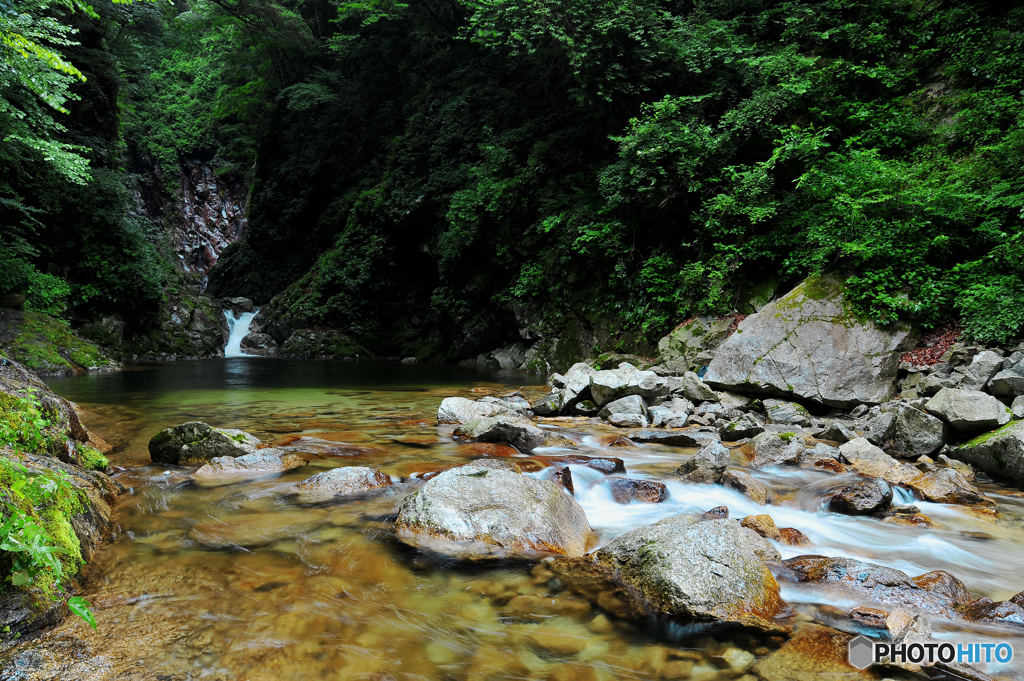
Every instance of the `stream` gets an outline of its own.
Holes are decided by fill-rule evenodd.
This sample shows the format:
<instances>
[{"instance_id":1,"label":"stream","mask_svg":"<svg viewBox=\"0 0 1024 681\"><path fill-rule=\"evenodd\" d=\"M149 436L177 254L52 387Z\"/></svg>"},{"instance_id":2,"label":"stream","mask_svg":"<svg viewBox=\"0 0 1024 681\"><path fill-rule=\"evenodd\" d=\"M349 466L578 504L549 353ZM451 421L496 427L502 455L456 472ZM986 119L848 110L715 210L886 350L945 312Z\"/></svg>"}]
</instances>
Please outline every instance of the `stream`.
<instances>
[{"instance_id":1,"label":"stream","mask_svg":"<svg viewBox=\"0 0 1024 681\"><path fill-rule=\"evenodd\" d=\"M515 372L483 372L432 366L250 358L242 357L126 367L123 371L47 379L52 389L83 407L85 424L115 446L109 457L127 491L117 504L115 539L100 552L87 593L100 626L95 632L75 617L56 627L54 637L71 631L102 657L111 678L166 679L639 679L662 678L733 679L740 675L722 662L724 652L735 646L762 658L778 644L746 634L707 634L695 629L620 622L524 563L496 563L469 567L444 561L399 544L390 528L395 512L414 483L397 483L379 495L317 504L301 504L292 493L293 484L337 465L371 465L398 480L479 458L488 447L452 441L452 426L436 426L437 405L447 396L477 397L520 389L528 400L548 393L540 378ZM727 488L676 483L667 477L694 450L662 446L604 447L602 437L626 432L609 426L550 420L540 422L577 442L578 450L537 449L536 454L586 453L623 458L629 477L657 479L669 485L669 499L661 504L616 504L595 470L571 465L578 498L601 544L635 528L672 516L727 505L732 518L768 512L780 527L796 527L810 539L812 546L777 546L784 558L805 554L843 556L897 568L912 576L943 568L961 579L976 597L1008 598L1024 588L1024 501L987 482L978 484L999 506L999 519L954 506L913 502L937 524L929 529L826 513L821 506L828 492L857 477L792 466L748 471L769 486L776 502L766 508ZM268 442L297 445L309 465L286 473L232 481L192 481L188 469L150 465L147 441L162 428L196 420L245 430ZM1010 664L985 671L1024 679L1024 629L934 621L937 639L1008 641L1019 653ZM847 609L860 603L818 587L781 582L785 598L802 617L816 617L821 605ZM315 440L302 452L300 436ZM744 466L734 451L733 467Z\"/></svg>"}]
</instances>

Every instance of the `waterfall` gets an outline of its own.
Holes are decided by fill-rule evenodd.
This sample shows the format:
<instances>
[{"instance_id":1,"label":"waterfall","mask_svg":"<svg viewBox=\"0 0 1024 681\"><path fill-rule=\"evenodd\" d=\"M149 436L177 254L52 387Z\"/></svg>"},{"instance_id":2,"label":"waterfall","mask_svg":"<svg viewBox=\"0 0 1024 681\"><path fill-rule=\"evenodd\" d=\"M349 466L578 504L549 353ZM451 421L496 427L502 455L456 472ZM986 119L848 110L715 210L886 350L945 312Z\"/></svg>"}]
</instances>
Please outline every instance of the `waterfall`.
<instances>
[{"instance_id":1,"label":"waterfall","mask_svg":"<svg viewBox=\"0 0 1024 681\"><path fill-rule=\"evenodd\" d=\"M249 332L250 325L258 310L258 308L251 312L244 312L236 317L235 312L229 309L224 310L224 312L229 331L229 338L224 351L224 357L241 357L250 356L241 349L240 344L242 340Z\"/></svg>"}]
</instances>

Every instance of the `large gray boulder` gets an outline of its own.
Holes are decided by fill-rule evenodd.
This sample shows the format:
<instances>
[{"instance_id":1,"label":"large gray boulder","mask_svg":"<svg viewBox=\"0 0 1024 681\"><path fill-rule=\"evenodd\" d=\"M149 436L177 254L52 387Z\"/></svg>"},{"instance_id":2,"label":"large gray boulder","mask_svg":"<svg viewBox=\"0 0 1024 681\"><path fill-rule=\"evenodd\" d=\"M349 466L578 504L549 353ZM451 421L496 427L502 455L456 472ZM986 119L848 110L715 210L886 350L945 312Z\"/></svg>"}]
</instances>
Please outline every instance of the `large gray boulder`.
<instances>
[{"instance_id":1,"label":"large gray boulder","mask_svg":"<svg viewBox=\"0 0 1024 681\"><path fill-rule=\"evenodd\" d=\"M601 418L606 419L613 414L625 414L632 415L643 418L647 416L648 412L648 408L643 398L638 395L631 395L608 403L599 411L598 416Z\"/></svg>"},{"instance_id":2,"label":"large gray boulder","mask_svg":"<svg viewBox=\"0 0 1024 681\"><path fill-rule=\"evenodd\" d=\"M891 504L893 497L893 491L890 485L881 479L877 478L869 481L854 483L841 489L830 498L828 506L830 511L847 515L866 515L880 512L888 508Z\"/></svg>"},{"instance_id":3,"label":"large gray boulder","mask_svg":"<svg viewBox=\"0 0 1024 681\"><path fill-rule=\"evenodd\" d=\"M970 364L963 367L957 367L956 372L963 374L959 384L959 388L970 391L979 391L984 389L994 375L999 371L1004 360L1005 359L998 354L987 349L975 356Z\"/></svg>"},{"instance_id":4,"label":"large gray boulder","mask_svg":"<svg viewBox=\"0 0 1024 681\"><path fill-rule=\"evenodd\" d=\"M639 396L643 398L663 397L669 394L669 380L659 376L651 371L641 371L632 365L622 362L617 369L599 371L590 375L590 393L593 400L600 408L609 403L628 396Z\"/></svg>"},{"instance_id":5,"label":"large gray boulder","mask_svg":"<svg viewBox=\"0 0 1024 681\"><path fill-rule=\"evenodd\" d=\"M804 440L798 435L791 433L780 434L771 432L764 432L757 435L743 446L741 450L752 468L760 468L771 465L790 464L798 463L801 455L805 448Z\"/></svg>"},{"instance_id":6,"label":"large gray boulder","mask_svg":"<svg viewBox=\"0 0 1024 681\"><path fill-rule=\"evenodd\" d=\"M470 400L462 397L450 397L443 400L438 410L438 424L464 424L477 419L504 415L519 416L518 411L510 405L499 402L483 402Z\"/></svg>"},{"instance_id":7,"label":"large gray boulder","mask_svg":"<svg viewBox=\"0 0 1024 681\"><path fill-rule=\"evenodd\" d=\"M397 535L403 542L460 558L499 557L532 557L540 553L551 553L569 556L583 556L590 528L584 511L574 499L554 483L508 471L489 469L472 463L442 472L404 500L395 524Z\"/></svg>"},{"instance_id":8,"label":"large gray boulder","mask_svg":"<svg viewBox=\"0 0 1024 681\"><path fill-rule=\"evenodd\" d=\"M706 402L704 401L716 402L720 401L718 395L699 378L695 372L686 372L683 377L682 382L682 391L684 396L695 403Z\"/></svg>"},{"instance_id":9,"label":"large gray boulder","mask_svg":"<svg viewBox=\"0 0 1024 681\"><path fill-rule=\"evenodd\" d=\"M1024 360L1000 371L993 376L989 383L989 391L994 395L1004 397L1012 397L1024 395Z\"/></svg>"},{"instance_id":10,"label":"large gray boulder","mask_svg":"<svg viewBox=\"0 0 1024 681\"><path fill-rule=\"evenodd\" d=\"M739 522L727 519L698 522L687 516L675 516L625 534L595 553L592 560L618 572L623 581L639 590L646 600L666 614L693 619L729 622L766 629L774 628L772 621L782 606L778 584L759 557Z\"/></svg>"},{"instance_id":11,"label":"large gray boulder","mask_svg":"<svg viewBox=\"0 0 1024 681\"><path fill-rule=\"evenodd\" d=\"M238 429L219 429L202 422L189 422L161 431L149 441L149 451L153 462L177 465L199 465L204 464L217 457L236 457L255 453L260 442L256 437Z\"/></svg>"},{"instance_id":12,"label":"large gray boulder","mask_svg":"<svg viewBox=\"0 0 1024 681\"><path fill-rule=\"evenodd\" d=\"M899 412L892 427L893 450L897 455L909 458L932 454L937 451L945 444L947 427L943 421L936 417L914 408L908 406Z\"/></svg>"},{"instance_id":13,"label":"large gray boulder","mask_svg":"<svg viewBox=\"0 0 1024 681\"><path fill-rule=\"evenodd\" d=\"M720 481L730 462L730 453L719 441L713 441L704 447L693 457L680 466L674 471L675 475L682 476L684 482L699 484L713 484Z\"/></svg>"},{"instance_id":14,"label":"large gray boulder","mask_svg":"<svg viewBox=\"0 0 1024 681\"><path fill-rule=\"evenodd\" d=\"M713 352L729 335L732 321L731 317L719 319L708 316L701 316L680 325L659 341L658 348L659 364L672 371L683 372L699 369L705 363L701 357Z\"/></svg>"},{"instance_id":15,"label":"large gray boulder","mask_svg":"<svg viewBox=\"0 0 1024 681\"><path fill-rule=\"evenodd\" d=\"M1011 411L996 398L977 390L942 389L924 405L927 411L939 417L948 424L962 437L996 429L1008 423L1011 417Z\"/></svg>"},{"instance_id":16,"label":"large gray boulder","mask_svg":"<svg viewBox=\"0 0 1024 681\"><path fill-rule=\"evenodd\" d=\"M505 442L515 447L521 452L528 452L543 444L545 437L545 432L528 421L512 416L494 416L496 417L481 418L470 421L458 427L452 434L456 437L485 442Z\"/></svg>"},{"instance_id":17,"label":"large gray boulder","mask_svg":"<svg viewBox=\"0 0 1024 681\"><path fill-rule=\"evenodd\" d=\"M797 403L775 399L765 399L763 403L769 423L790 426L798 426L802 427L811 425L811 417L807 409Z\"/></svg>"},{"instance_id":18,"label":"large gray boulder","mask_svg":"<svg viewBox=\"0 0 1024 681\"><path fill-rule=\"evenodd\" d=\"M851 314L845 301L843 281L831 277L820 276L807 279L786 295L741 322L736 332L719 346L703 381L715 389L759 394L797 397L840 408L849 408L858 404L878 404L886 401L894 395L900 352L908 338L909 330L904 328L884 329Z\"/></svg>"},{"instance_id":19,"label":"large gray boulder","mask_svg":"<svg viewBox=\"0 0 1024 681\"><path fill-rule=\"evenodd\" d=\"M920 472L914 467L908 464L902 464L879 448L870 443L866 438L859 437L841 445L839 449L841 459L863 475L868 477L881 478L893 484L904 484L918 476Z\"/></svg>"},{"instance_id":20,"label":"large gray boulder","mask_svg":"<svg viewBox=\"0 0 1024 681\"><path fill-rule=\"evenodd\" d=\"M954 450L951 454L952 458L971 464L975 468L983 471L993 479L1020 487L1024 487L1024 421L1013 421L995 431L981 435Z\"/></svg>"}]
</instances>

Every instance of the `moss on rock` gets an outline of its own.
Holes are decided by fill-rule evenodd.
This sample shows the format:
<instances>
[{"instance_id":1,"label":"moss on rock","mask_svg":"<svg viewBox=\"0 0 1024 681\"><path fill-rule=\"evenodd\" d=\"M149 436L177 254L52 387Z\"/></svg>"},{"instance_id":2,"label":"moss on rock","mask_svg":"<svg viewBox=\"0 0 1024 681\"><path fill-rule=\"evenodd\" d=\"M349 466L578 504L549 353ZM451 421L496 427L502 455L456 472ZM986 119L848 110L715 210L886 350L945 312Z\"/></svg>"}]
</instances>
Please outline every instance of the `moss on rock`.
<instances>
[{"instance_id":1,"label":"moss on rock","mask_svg":"<svg viewBox=\"0 0 1024 681\"><path fill-rule=\"evenodd\" d=\"M0 343L3 347L5 356L18 362L34 372L55 374L94 369L112 368L117 365L95 345L83 339L73 332L67 322L33 311L19 311L11 309L0 309Z\"/></svg>"}]
</instances>

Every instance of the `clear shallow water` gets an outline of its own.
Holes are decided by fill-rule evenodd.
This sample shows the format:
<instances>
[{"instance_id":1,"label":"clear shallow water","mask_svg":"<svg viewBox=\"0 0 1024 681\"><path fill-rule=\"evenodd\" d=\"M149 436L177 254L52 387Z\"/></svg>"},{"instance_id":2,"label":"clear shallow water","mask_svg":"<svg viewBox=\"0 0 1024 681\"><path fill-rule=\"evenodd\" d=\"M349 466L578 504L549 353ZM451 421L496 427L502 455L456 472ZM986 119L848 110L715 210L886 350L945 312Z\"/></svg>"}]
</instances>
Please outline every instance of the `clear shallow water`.
<instances>
[{"instance_id":1,"label":"clear shallow water","mask_svg":"<svg viewBox=\"0 0 1024 681\"><path fill-rule=\"evenodd\" d=\"M51 379L50 386L87 410L86 424L116 446L110 458L128 492L117 505L117 537L99 556L89 594L101 626L97 633L70 619L56 632L72 629L108 662L112 678L300 679L305 678L484 679L656 678L686 672L695 679L736 678L736 671L723 670L722 653L733 645L767 656L772 642L746 636L684 637L665 627L618 622L584 599L562 591L529 563L466 567L442 563L394 541L390 521L411 485L401 482L380 496L333 504L301 505L291 493L293 483L336 465L370 464L397 479L478 458L482 448L450 440L451 427L436 427L436 405L450 394L476 397L521 388L528 399L547 392L537 378L513 372L484 373L428 366L235 358L133 367L120 372ZM586 453L624 458L629 476L663 480L671 495L664 504L616 505L593 470L572 466L577 494L600 543L665 517L727 505L733 517L769 512L780 527L796 527L809 537L813 546L778 546L784 557L805 554L845 556L898 568L912 575L945 568L963 580L975 595L1004 599L1024 588L1024 500L997 496L1002 518L994 519L955 507L918 503L938 527L924 529L823 513L822 496L849 478L807 469L777 468L754 472L773 489L777 505L763 507L721 486L692 486L664 479L692 450L665 447L603 448L600 437L618 432L615 428L575 425L561 430ZM317 458L297 471L230 484L192 483L186 470L149 465L147 442L160 429L190 420L241 428L275 444L306 435L351 444L352 456ZM783 583L784 597L792 604L858 605L845 595ZM1019 630L972 627L969 635L1015 641L1024 660ZM963 625L936 623L945 636L964 636ZM1012 668L992 671L1019 673L1019 661Z\"/></svg>"}]
</instances>

